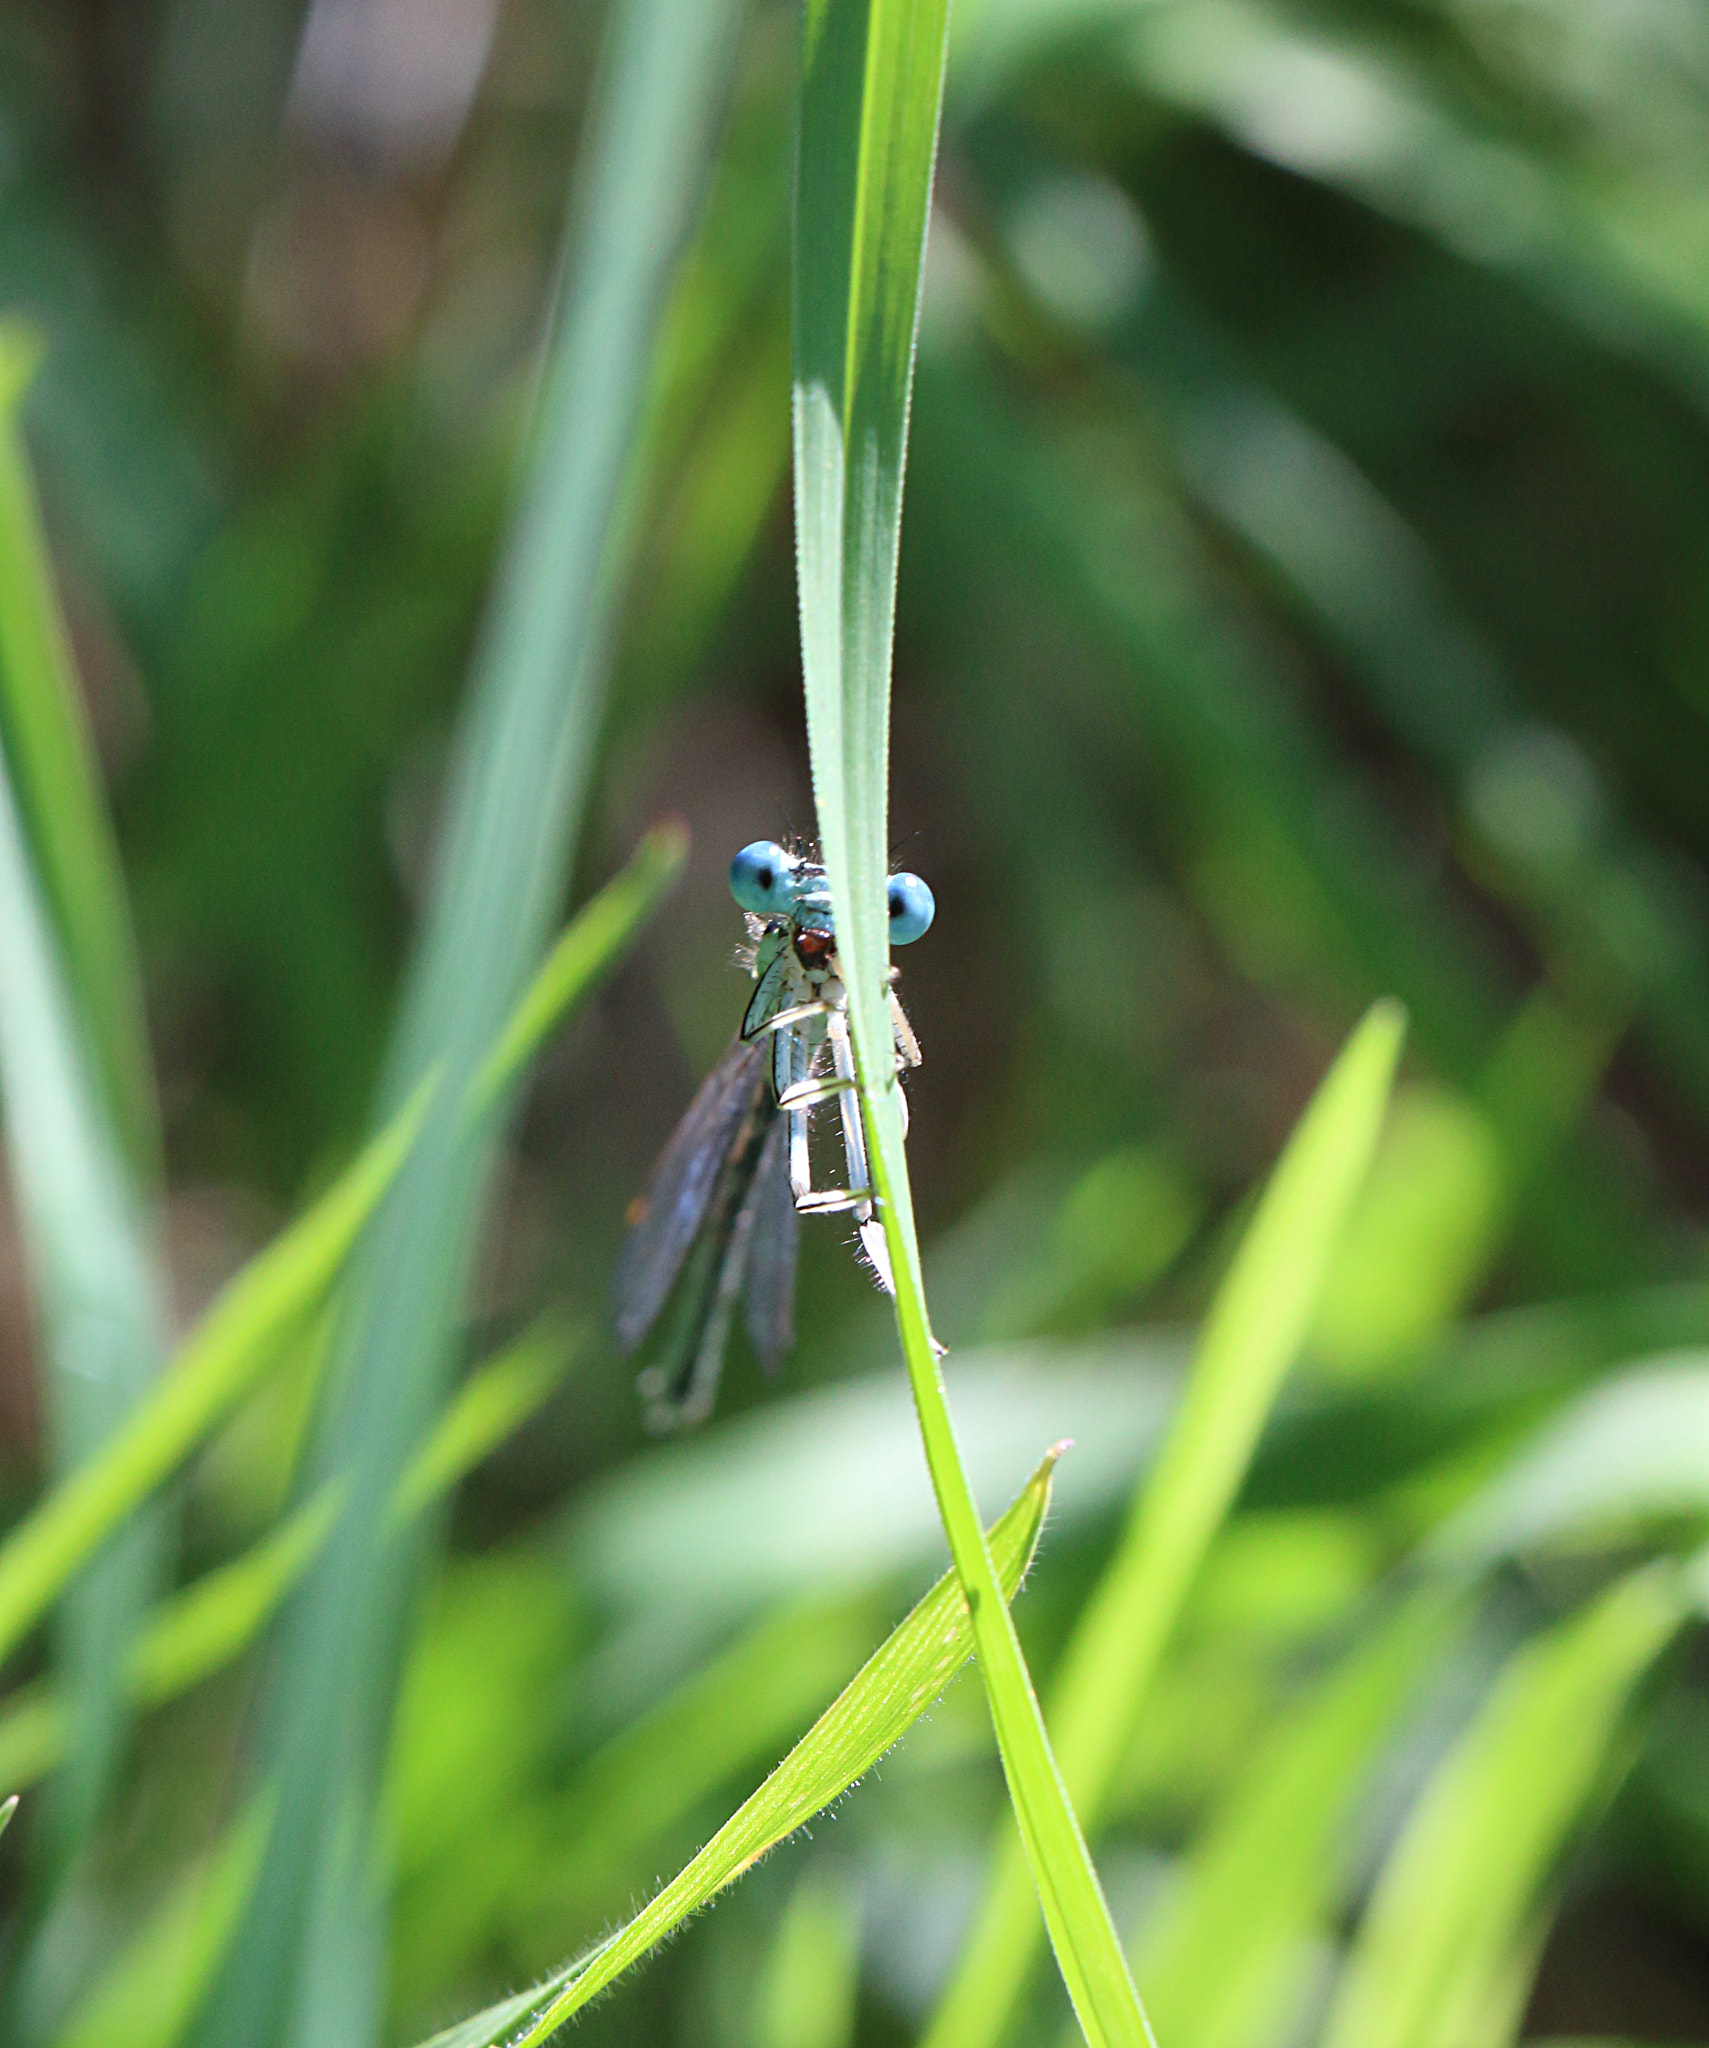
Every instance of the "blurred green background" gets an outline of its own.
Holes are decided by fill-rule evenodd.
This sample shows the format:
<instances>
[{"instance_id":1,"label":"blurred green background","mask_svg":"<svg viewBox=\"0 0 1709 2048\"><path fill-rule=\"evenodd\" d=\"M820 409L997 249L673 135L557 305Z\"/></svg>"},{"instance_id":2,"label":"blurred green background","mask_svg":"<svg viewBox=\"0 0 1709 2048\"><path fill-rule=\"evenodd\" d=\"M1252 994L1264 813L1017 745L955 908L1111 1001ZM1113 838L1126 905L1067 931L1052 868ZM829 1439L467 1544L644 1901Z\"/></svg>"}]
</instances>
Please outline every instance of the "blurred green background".
<instances>
[{"instance_id":1,"label":"blurred green background","mask_svg":"<svg viewBox=\"0 0 1709 2048\"><path fill-rule=\"evenodd\" d=\"M1385 1573L1564 1413L1589 1431L1540 1528L1400 1706L1349 1818L1345 1877L1259 2023L1218 2036L1188 2008L1164 2047L1285 2048L1317 2038L1342 1939L1414 1793L1512 1650L1642 1556L1692 1549L1709 1515L1709 270L1709 13L1695 0L958 0L915 399L900 595L892 804L899 860L931 880L938 923L901 965L926 1064L910 1083L912 1150L936 1321L986 1509L995 1512L1053 1436L1079 1437L1019 1620L1043 1671L1091 1581L1251 1195L1338 1043L1373 996L1398 994L1413 1019L1403 1087L1308 1350L1141 1720L1101 1863L1146 1990L1144 1929L1265 1732L1363 1628ZM187 1321L361 1138L431 861L451 725L511 493L602 15L560 0L48 0L0 9L0 305L47 344L24 416L136 917L162 1105L174 1314ZM716 1423L688 1446L653 1447L602 1318L624 1208L744 1003L725 864L746 840L809 828L787 471L789 190L797 31L792 9L755 0L704 210L672 302L628 495L635 545L574 895L604 879L658 815L688 819L690 866L628 962L548 1053L504 1158L470 1310L470 1357L555 1309L581 1334L563 1390L468 1481L413 1646L393 1759L389 2028L406 2041L587 1941L678 1864L809 1720L941 1557L884 1309L830 1222L805 1226L797 1353L777 1386L737 1347ZM588 2040L815 2048L913 2040L951 1968L1001 1797L976 1686L964 1680L883 1771L580 2023ZM1709 2042L1709 1662L1687 1633L1648 1675L1550 1869L1511 2034ZM99 2031L102 1974L205 1855L231 1813L264 1660L252 1659L145 1719L20 2040L152 2041L136 2014ZM289 1384L272 1384L213 1444L181 1490L179 1570L211 1567L273 1522L299 1434ZM15 1513L38 1489L40 1438L23 1252L0 1210L0 1488ZM612 1762L602 1746L726 1650L727 1722ZM15 1969L35 1922L28 1809L0 1850ZM1587 1389L1662 1353L1670 1407L1587 1409ZM1056 2041L1064 2009L1043 1985L1016 2038Z\"/></svg>"}]
</instances>

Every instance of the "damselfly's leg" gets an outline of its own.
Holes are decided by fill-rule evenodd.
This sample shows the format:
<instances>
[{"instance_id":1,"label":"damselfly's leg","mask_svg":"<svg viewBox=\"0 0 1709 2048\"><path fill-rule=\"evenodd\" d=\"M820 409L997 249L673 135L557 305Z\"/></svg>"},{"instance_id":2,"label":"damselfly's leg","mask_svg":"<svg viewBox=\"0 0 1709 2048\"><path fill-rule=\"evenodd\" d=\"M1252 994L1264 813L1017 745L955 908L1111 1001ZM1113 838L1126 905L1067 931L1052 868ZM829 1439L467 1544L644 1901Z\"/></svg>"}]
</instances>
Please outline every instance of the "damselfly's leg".
<instances>
[{"instance_id":1,"label":"damselfly's leg","mask_svg":"<svg viewBox=\"0 0 1709 2048\"><path fill-rule=\"evenodd\" d=\"M856 1209L857 1220L864 1223L871 1219L873 1212L870 1197L871 1179L867 1159L851 1042L846 1012L837 1011L827 1019L827 1034L831 1047L835 1079L840 1083L839 1108L843 1132L849 1193L866 1190L868 1199Z\"/></svg>"},{"instance_id":2,"label":"damselfly's leg","mask_svg":"<svg viewBox=\"0 0 1709 2048\"><path fill-rule=\"evenodd\" d=\"M789 1181L799 1213L854 1212L864 1245L884 1286L889 1287L888 1260L876 1217L846 1011L840 1004L817 1000L795 1005L767 1020L760 1031L776 1034L773 1070L779 1108L789 1119ZM812 1187L807 1118L813 1105L836 1098L844 1141L847 1185L841 1189L816 1190ZM823 1032L830 1046L834 1071L817 1077L806 1071L813 1053L798 1027L809 1019L823 1018ZM918 1049L894 995L891 1003L896 1025L897 1072L918 1062ZM900 1105L904 1136L907 1130L907 1105L904 1093Z\"/></svg>"},{"instance_id":3,"label":"damselfly's leg","mask_svg":"<svg viewBox=\"0 0 1709 2048\"><path fill-rule=\"evenodd\" d=\"M872 1197L846 1015L840 1008L826 1006L825 1030L832 1052L833 1074L805 1079L790 1086L780 1098L780 1108L804 1118L812 1103L838 1098L847 1167L847 1187L818 1191L792 1180L797 1208L806 1214L854 1211L862 1225L872 1219Z\"/></svg>"}]
</instances>

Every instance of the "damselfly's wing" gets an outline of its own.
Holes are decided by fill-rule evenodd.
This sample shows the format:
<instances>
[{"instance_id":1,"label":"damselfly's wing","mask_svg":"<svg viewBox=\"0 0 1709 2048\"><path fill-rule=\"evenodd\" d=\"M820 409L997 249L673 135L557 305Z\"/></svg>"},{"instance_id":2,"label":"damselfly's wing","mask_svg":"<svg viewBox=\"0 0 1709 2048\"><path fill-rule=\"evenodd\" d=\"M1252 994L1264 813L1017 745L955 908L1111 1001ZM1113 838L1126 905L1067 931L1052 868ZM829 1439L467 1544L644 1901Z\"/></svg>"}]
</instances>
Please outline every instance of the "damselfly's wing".
<instances>
[{"instance_id":1,"label":"damselfly's wing","mask_svg":"<svg viewBox=\"0 0 1709 2048\"><path fill-rule=\"evenodd\" d=\"M754 1194L759 1173L783 1121L768 1088L760 1089L749 1114L734 1135L704 1217L702 1228L687 1256L654 1358L637 1383L646 1402L648 1425L660 1430L698 1423L710 1411L722 1371L735 1304L747 1278L759 1213Z\"/></svg>"},{"instance_id":2,"label":"damselfly's wing","mask_svg":"<svg viewBox=\"0 0 1709 2048\"><path fill-rule=\"evenodd\" d=\"M767 1135L746 1204L752 1218L746 1262L745 1320L750 1342L764 1371L772 1376L794 1341L793 1314L799 1234L799 1222L788 1175L788 1121L779 1115Z\"/></svg>"},{"instance_id":3,"label":"damselfly's wing","mask_svg":"<svg viewBox=\"0 0 1709 2048\"><path fill-rule=\"evenodd\" d=\"M704 1082L659 1159L643 1195L635 1202L614 1278L615 1333L622 1351L632 1352L647 1335L668 1298L691 1245L701 1229L739 1138L767 1099L766 1046L736 1040ZM731 1221L746 1191L746 1180L731 1209Z\"/></svg>"}]
</instances>

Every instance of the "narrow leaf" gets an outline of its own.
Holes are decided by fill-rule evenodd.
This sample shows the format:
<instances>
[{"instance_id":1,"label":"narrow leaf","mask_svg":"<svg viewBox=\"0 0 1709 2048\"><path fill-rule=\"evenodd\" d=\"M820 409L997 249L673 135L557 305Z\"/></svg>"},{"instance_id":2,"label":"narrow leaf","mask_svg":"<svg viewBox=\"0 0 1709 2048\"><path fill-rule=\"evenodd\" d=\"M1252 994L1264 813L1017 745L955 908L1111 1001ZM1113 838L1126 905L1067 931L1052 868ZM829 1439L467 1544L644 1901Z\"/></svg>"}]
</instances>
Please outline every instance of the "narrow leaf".
<instances>
[{"instance_id":1,"label":"narrow leaf","mask_svg":"<svg viewBox=\"0 0 1709 2048\"><path fill-rule=\"evenodd\" d=\"M157 1164L158 1120L138 964L119 857L103 796L19 415L41 351L37 339L15 323L0 324L0 745L10 761L18 806L110 1118L143 1179L152 1179Z\"/></svg>"},{"instance_id":2,"label":"narrow leaf","mask_svg":"<svg viewBox=\"0 0 1709 2048\"><path fill-rule=\"evenodd\" d=\"M229 1284L181 1349L147 1401L97 1454L38 1505L0 1545L0 1658L10 1652L78 1569L123 1521L183 1462L267 1369L287 1333L321 1300L415 1136L420 1106L407 1110L365 1150L338 1183Z\"/></svg>"},{"instance_id":3,"label":"narrow leaf","mask_svg":"<svg viewBox=\"0 0 1709 2048\"><path fill-rule=\"evenodd\" d=\"M466 1278L502 1130L503 1101L462 1111L543 947L575 844L602 714L612 626L629 550L635 453L660 322L704 184L735 53L741 0L623 0L610 13L569 212L563 292L544 366L526 476L496 571L453 752L441 859L386 1064L379 1115L388 1116L434 1072L447 1084L366 1245L341 1327L329 1406L310 1458L311 1484L347 1478L350 1500L331 1542L288 1610L255 1753L261 1779L288 1784L253 1901L209 2005L204 2042L270 2048L311 2033L372 2032L384 1909L359 1846L376 1831L385 1738L397 1696L400 1639L433 1532L396 1542L387 1526L392 1492L443 1405L455 1360Z\"/></svg>"},{"instance_id":4,"label":"narrow leaf","mask_svg":"<svg viewBox=\"0 0 1709 2048\"><path fill-rule=\"evenodd\" d=\"M1616 1770L1620 1726L1633 1688L1676 1632L1687 1611L1685 1582L1677 1566L1659 1563L1634 1573L1514 1655L1475 1718L1429 1782L1386 1862L1353 1946L1325 2032L1325 2048L1452 2048L1487 2035L1487 2016L1498 1993L1508 1993L1513 1953L1525 1944L1546 1885L1567 1842Z\"/></svg>"},{"instance_id":5,"label":"narrow leaf","mask_svg":"<svg viewBox=\"0 0 1709 2048\"><path fill-rule=\"evenodd\" d=\"M426 2048L536 2048L627 1968L860 1778L923 1714L969 1657L974 1643L967 1607L955 1574L946 1574L910 1613L790 1753L710 1841L643 1911L593 1953L544 1983L437 2036ZM1052 1471L1060 1451L1051 1451L989 1537L1005 1600L1013 1597L1031 1560L1047 1509Z\"/></svg>"},{"instance_id":6,"label":"narrow leaf","mask_svg":"<svg viewBox=\"0 0 1709 2048\"><path fill-rule=\"evenodd\" d=\"M148 1399L113 1440L42 1502L0 1543L0 1660L5 1657L57 1596L67 1579L129 1514L178 1468L282 1354L287 1337L323 1302L352 1247L419 1133L427 1094L424 1088L308 1211L235 1275L175 1356ZM594 982L633 930L632 919L607 915L608 892L586 906L601 935L600 945L586 945L574 919L521 1005L531 1019L527 1035L513 1037L504 1079ZM674 872L654 840L634 857L649 876L645 901L650 908ZM580 979L562 972L566 956L581 963ZM551 976L551 1003L536 999L545 977ZM623 887L628 868L608 888Z\"/></svg>"},{"instance_id":7,"label":"narrow leaf","mask_svg":"<svg viewBox=\"0 0 1709 2048\"><path fill-rule=\"evenodd\" d=\"M942 94L948 0L811 0L806 12L796 181L794 437L802 648L816 811L831 891L873 1181L895 1288L898 1325L939 1510L968 1607L1009 1790L1064 1978L1089 2040L1137 2048L1149 2035L1089 1857L1062 1784L956 1445L925 1305L898 1101L888 1004L887 811L890 663L907 422L930 190Z\"/></svg>"},{"instance_id":8,"label":"narrow leaf","mask_svg":"<svg viewBox=\"0 0 1709 2048\"><path fill-rule=\"evenodd\" d=\"M241 1555L212 1570L156 1607L138 1637L126 1671L129 1696L138 1707L156 1707L233 1662L252 1644L324 1544L336 1516L336 1494L330 1489L308 1502ZM400 1524L442 1496L544 1402L562 1380L568 1355L564 1336L548 1329L533 1333L470 1375L398 1490L393 1511ZM62 1690L43 1681L13 1693L0 1709L0 1782L22 1787L51 1769L64 1754L68 1719Z\"/></svg>"},{"instance_id":9,"label":"narrow leaf","mask_svg":"<svg viewBox=\"0 0 1709 2048\"><path fill-rule=\"evenodd\" d=\"M624 954L631 938L679 874L688 849L688 831L680 821L669 820L648 831L623 869L580 909L546 958L470 1087L471 1112L483 1111L519 1073L566 1014Z\"/></svg>"},{"instance_id":10,"label":"narrow leaf","mask_svg":"<svg viewBox=\"0 0 1709 2048\"><path fill-rule=\"evenodd\" d=\"M0 748L0 1094L4 1100L4 1133L40 1333L50 1466L63 1475L96 1454L146 1398L164 1351L163 1291L138 1194L87 1051L88 1041L36 883L13 795L10 757ZM162 1530L149 1519L136 1523L77 1581L59 1621L59 1652L77 1705L71 1769L56 1788L48 1837L52 1856L67 1856L95 1818L122 1732L122 1667L130 1637L161 1571Z\"/></svg>"},{"instance_id":11,"label":"narrow leaf","mask_svg":"<svg viewBox=\"0 0 1709 2048\"><path fill-rule=\"evenodd\" d=\"M1281 1384L1310 1326L1325 1274L1376 1148L1405 1026L1397 1006L1380 1003L1368 1014L1317 1091L1282 1155L1207 1317L1182 1403L1157 1463L1134 1502L1122 1540L1077 1624L1053 1688L1051 1719L1064 1781L1088 1827L1096 1827L1110 1783L1204 1554L1234 1499ZM1011 1837L1004 1841L986 1904L927 2037L930 2048L988 2048L999 2039L1025 1985L1039 1935L1025 1864Z\"/></svg>"}]
</instances>

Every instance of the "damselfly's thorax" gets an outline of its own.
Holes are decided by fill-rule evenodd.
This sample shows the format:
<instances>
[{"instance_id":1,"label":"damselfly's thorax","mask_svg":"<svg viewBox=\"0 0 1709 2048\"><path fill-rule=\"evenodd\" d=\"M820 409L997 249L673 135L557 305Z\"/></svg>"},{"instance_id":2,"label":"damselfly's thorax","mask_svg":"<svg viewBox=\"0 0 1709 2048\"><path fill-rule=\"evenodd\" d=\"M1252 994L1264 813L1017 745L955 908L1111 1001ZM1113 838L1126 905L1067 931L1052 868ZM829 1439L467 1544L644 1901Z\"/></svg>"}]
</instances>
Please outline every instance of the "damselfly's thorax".
<instances>
[{"instance_id":1,"label":"damselfly's thorax","mask_svg":"<svg viewBox=\"0 0 1709 2048\"><path fill-rule=\"evenodd\" d=\"M793 948L798 962L810 976L830 972L834 951L834 938L832 932L814 927L795 928L792 937Z\"/></svg>"}]
</instances>

